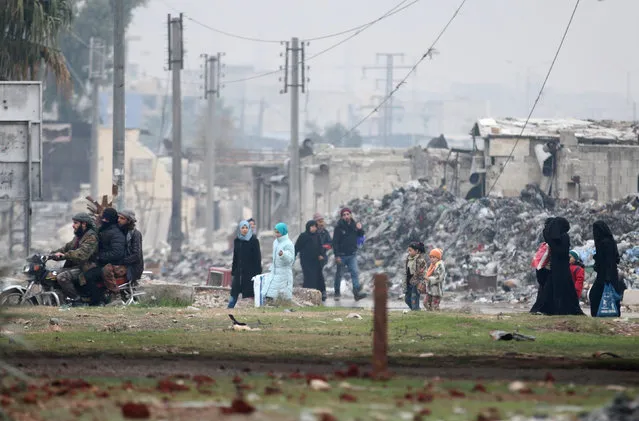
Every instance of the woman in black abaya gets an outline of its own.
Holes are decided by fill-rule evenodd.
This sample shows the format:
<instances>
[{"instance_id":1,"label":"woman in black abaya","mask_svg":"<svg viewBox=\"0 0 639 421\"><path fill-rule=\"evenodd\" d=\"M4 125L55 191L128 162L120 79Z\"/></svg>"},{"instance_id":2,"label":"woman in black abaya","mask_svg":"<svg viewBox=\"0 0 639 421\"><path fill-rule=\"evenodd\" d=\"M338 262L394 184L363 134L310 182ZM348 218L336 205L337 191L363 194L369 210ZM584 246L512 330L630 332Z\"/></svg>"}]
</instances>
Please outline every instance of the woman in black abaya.
<instances>
[{"instance_id":1,"label":"woman in black abaya","mask_svg":"<svg viewBox=\"0 0 639 421\"><path fill-rule=\"evenodd\" d=\"M545 297L551 299L552 307L548 312L544 311L545 314L556 315L583 315L575 289L570 270L569 263L570 239L568 233L570 226L569 222L563 217L555 217L549 224L545 230L545 234L550 250L550 260L551 270L549 278L550 284L544 289L549 289L553 292Z\"/></svg>"},{"instance_id":2,"label":"woman in black abaya","mask_svg":"<svg viewBox=\"0 0 639 421\"><path fill-rule=\"evenodd\" d=\"M552 304L552 299L551 288L548 286L551 272L551 266L549 264L544 267L536 271L536 277L538 284L538 291L536 300L529 313L538 314L551 314L553 309ZM548 227L550 223L554 218L550 217L545 220L542 235L544 242L548 243L548 239L546 237Z\"/></svg>"},{"instance_id":3,"label":"woman in black abaya","mask_svg":"<svg viewBox=\"0 0 639 421\"><path fill-rule=\"evenodd\" d=\"M616 292L621 296L626 288L625 284L619 279L617 266L620 261L620 257L616 242L610 229L604 221L598 220L593 225L593 234L596 250L594 268L597 274L596 279L590 291L589 296L592 317L596 318L606 282L611 283ZM618 300L617 305L618 312L617 317L620 317L620 303Z\"/></svg>"},{"instance_id":4,"label":"woman in black abaya","mask_svg":"<svg viewBox=\"0 0 639 421\"><path fill-rule=\"evenodd\" d=\"M321 240L317 231L317 221L311 220L306 223L306 231L299 236L295 244L295 253L300 255L300 261L303 273L303 288L318 289L322 294L322 301L326 300L326 292L325 281L322 270L323 252Z\"/></svg>"}]
</instances>

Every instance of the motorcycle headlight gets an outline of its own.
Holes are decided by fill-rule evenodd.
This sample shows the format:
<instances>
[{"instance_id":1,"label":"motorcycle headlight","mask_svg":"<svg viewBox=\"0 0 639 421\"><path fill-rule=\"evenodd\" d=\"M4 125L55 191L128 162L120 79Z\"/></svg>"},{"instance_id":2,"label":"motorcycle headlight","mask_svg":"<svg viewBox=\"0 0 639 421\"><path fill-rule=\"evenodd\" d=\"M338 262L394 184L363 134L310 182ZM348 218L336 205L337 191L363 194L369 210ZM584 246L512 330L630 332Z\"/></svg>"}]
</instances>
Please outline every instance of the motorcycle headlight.
<instances>
[{"instance_id":1,"label":"motorcycle headlight","mask_svg":"<svg viewBox=\"0 0 639 421\"><path fill-rule=\"evenodd\" d=\"M31 268L31 265L25 265L23 268L23 273L27 273L30 272Z\"/></svg>"}]
</instances>

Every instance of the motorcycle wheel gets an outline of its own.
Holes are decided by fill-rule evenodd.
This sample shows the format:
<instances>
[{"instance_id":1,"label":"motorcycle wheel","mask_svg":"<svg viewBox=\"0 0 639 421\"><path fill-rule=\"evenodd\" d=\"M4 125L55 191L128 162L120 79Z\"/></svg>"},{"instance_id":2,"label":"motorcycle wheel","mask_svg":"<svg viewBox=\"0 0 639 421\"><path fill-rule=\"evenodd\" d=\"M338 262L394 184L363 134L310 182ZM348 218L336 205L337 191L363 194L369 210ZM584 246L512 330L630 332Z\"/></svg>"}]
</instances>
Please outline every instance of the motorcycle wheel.
<instances>
[{"instance_id":1,"label":"motorcycle wheel","mask_svg":"<svg viewBox=\"0 0 639 421\"><path fill-rule=\"evenodd\" d=\"M8 291L0 294L0 306L13 306L24 305L31 306L35 305L32 298L24 302L20 303L23 295L22 293L13 291Z\"/></svg>"}]
</instances>

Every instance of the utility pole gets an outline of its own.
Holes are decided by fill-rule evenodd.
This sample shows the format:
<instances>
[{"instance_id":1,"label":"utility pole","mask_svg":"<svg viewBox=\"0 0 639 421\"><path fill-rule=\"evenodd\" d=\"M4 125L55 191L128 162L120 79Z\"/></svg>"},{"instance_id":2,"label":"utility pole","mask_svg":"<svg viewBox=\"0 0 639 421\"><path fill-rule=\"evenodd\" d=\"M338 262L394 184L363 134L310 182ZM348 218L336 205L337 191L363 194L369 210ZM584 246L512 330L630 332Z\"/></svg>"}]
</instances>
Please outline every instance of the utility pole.
<instances>
[{"instance_id":1,"label":"utility pole","mask_svg":"<svg viewBox=\"0 0 639 421\"><path fill-rule=\"evenodd\" d=\"M89 67L89 77L92 88L91 98L92 114L91 139L91 159L90 172L91 196L97 200L100 193L98 189L99 169L99 144L98 140L99 136L100 117L99 110L99 97L100 85L104 79L105 53L105 46L101 39L97 38L91 37L90 42Z\"/></svg>"},{"instance_id":2,"label":"utility pole","mask_svg":"<svg viewBox=\"0 0 639 421\"><path fill-rule=\"evenodd\" d=\"M182 134L181 119L181 71L183 67L183 16L181 12L178 18L172 18L168 14L168 22L169 68L172 72L172 209L170 229L171 256L173 261L179 259L183 239L182 230L182 145L181 138Z\"/></svg>"},{"instance_id":3,"label":"utility pole","mask_svg":"<svg viewBox=\"0 0 639 421\"><path fill-rule=\"evenodd\" d=\"M220 82L221 54L220 53L210 56L204 55L205 61L204 71L205 91L205 97L207 100L207 113L206 154L207 177L206 181L207 189L206 216L206 243L208 247L213 247L213 234L215 230L215 175L216 167L215 163L216 135L217 124L216 115L216 99L219 98L220 90Z\"/></svg>"},{"instance_id":4,"label":"utility pole","mask_svg":"<svg viewBox=\"0 0 639 421\"><path fill-rule=\"evenodd\" d=\"M125 17L124 0L115 0L114 21L114 67L113 90L113 184L117 186L116 208L120 210L124 208L125 204L125 29L124 25Z\"/></svg>"},{"instance_id":5,"label":"utility pole","mask_svg":"<svg viewBox=\"0 0 639 421\"><path fill-rule=\"evenodd\" d=\"M383 146L387 145L384 135L386 126L385 125L384 114L383 112L375 117L370 119L371 123L369 127L369 136L372 137L373 126L376 124L377 126L377 132L378 138L383 140ZM366 110L377 109L387 96L384 95L372 95L369 100L371 102L367 105L358 107L361 110ZM401 110L404 108L400 106L393 106L392 109L395 110ZM384 109L382 107L382 112Z\"/></svg>"},{"instance_id":6,"label":"utility pole","mask_svg":"<svg viewBox=\"0 0 639 421\"><path fill-rule=\"evenodd\" d=\"M376 70L380 69L386 71L386 75L384 79L385 83L385 98L389 98L388 99L383 106L380 124L380 135L384 146L388 146L390 138L392 135L393 113L393 98L391 94L393 90L393 75L395 69L410 69L410 66L396 66L394 63L394 57L402 57L403 59L404 54L398 53L378 53L376 56L378 63L380 58L385 57L386 59L386 64L382 66L366 66L362 68L364 76L367 70Z\"/></svg>"},{"instance_id":7,"label":"utility pole","mask_svg":"<svg viewBox=\"0 0 639 421\"><path fill-rule=\"evenodd\" d=\"M299 38L293 37L290 43L286 41L285 67L284 70L284 88L280 93L287 93L289 88L291 88L290 96L291 98L291 136L290 153L289 176L289 206L290 224L293 228L294 234L299 234L302 225L300 180L301 176L300 171L299 144L299 89L305 94L305 73L304 42L300 46ZM290 82L289 79L289 52L291 57L290 62Z\"/></svg>"}]
</instances>

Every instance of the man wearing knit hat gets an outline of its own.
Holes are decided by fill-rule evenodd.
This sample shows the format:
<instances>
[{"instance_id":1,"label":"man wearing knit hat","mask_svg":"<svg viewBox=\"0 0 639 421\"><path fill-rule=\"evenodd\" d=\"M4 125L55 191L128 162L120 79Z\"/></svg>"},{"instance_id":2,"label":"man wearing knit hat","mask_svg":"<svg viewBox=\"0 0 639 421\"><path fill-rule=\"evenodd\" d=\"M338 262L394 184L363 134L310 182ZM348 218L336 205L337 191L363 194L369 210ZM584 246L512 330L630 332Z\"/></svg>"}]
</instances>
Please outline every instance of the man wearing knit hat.
<instances>
[{"instance_id":1,"label":"man wearing knit hat","mask_svg":"<svg viewBox=\"0 0 639 421\"><path fill-rule=\"evenodd\" d=\"M354 300L358 301L366 297L367 294L361 292L361 287L359 283L359 274L357 260L358 238L364 236L364 231L361 223L355 222L352 218L352 213L350 209L345 207L340 212L340 218L334 230L333 245L337 266L334 284L334 298L337 302L341 296L340 289L344 266L350 271L353 287Z\"/></svg>"},{"instance_id":2,"label":"man wearing knit hat","mask_svg":"<svg viewBox=\"0 0 639 421\"><path fill-rule=\"evenodd\" d=\"M141 278L144 268L142 240L142 234L136 227L136 216L133 210L126 209L119 212L118 217L118 224L120 228L125 235L126 240L125 257L121 264L127 267L126 275L128 281L136 281Z\"/></svg>"},{"instance_id":3,"label":"man wearing knit hat","mask_svg":"<svg viewBox=\"0 0 639 421\"><path fill-rule=\"evenodd\" d=\"M331 236L326 227L325 219L320 213L316 213L313 215L313 219L317 224L317 232L320 239L320 243L322 247L322 254L324 258L323 263L323 267L327 261L327 252L332 249L332 241Z\"/></svg>"},{"instance_id":4,"label":"man wearing knit hat","mask_svg":"<svg viewBox=\"0 0 639 421\"><path fill-rule=\"evenodd\" d=\"M313 215L313 219L317 224L317 234L320 242L321 248L321 253L322 259L320 263L322 274L324 274L324 269L328 261L328 251L332 249L332 241L331 236L327 229L324 217L320 213L316 213ZM322 294L322 300L325 301L326 299L326 294L325 290Z\"/></svg>"},{"instance_id":5,"label":"man wearing knit hat","mask_svg":"<svg viewBox=\"0 0 639 421\"><path fill-rule=\"evenodd\" d=\"M64 294L73 301L80 299L74 284L84 285L86 281L84 277L84 272L95 267L94 260L95 255L98 249L98 236L96 231L95 220L87 213L82 212L74 215L72 219L73 224L74 236L72 240L62 247L53 252L53 256L58 260L65 260L64 268L57 274L57 281Z\"/></svg>"}]
</instances>

